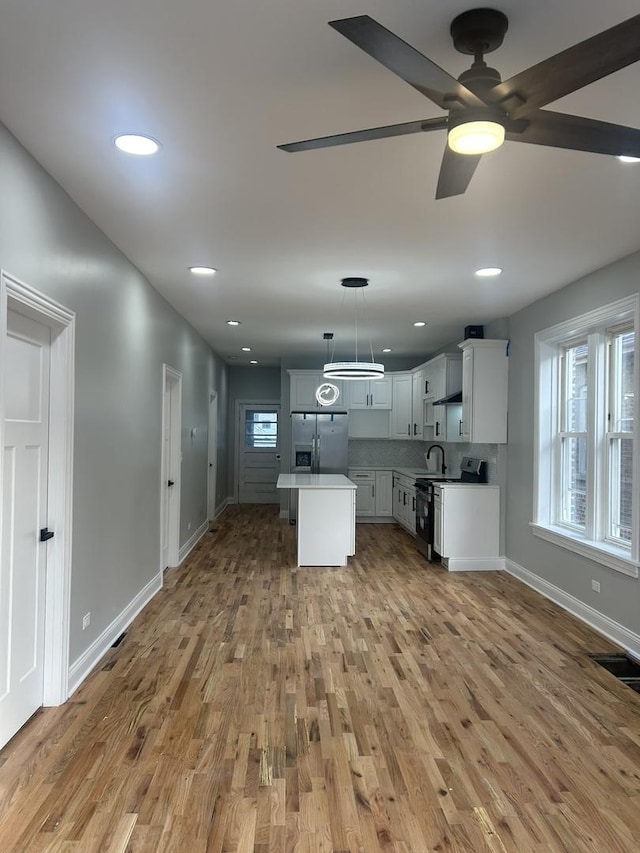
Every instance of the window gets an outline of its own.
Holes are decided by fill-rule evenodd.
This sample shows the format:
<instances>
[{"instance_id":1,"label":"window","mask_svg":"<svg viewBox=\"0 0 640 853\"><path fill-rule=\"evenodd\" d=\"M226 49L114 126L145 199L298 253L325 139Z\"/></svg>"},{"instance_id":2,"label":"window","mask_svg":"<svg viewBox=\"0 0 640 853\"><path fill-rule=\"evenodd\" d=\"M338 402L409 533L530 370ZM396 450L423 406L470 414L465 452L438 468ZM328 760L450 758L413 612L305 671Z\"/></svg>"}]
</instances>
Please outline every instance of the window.
<instances>
[{"instance_id":1,"label":"window","mask_svg":"<svg viewBox=\"0 0 640 853\"><path fill-rule=\"evenodd\" d=\"M536 334L537 395L535 508L532 529L538 535L632 576L638 577L640 540L637 518L640 510L638 464L635 448L638 375L635 371L639 297L635 296Z\"/></svg>"},{"instance_id":2,"label":"window","mask_svg":"<svg viewBox=\"0 0 640 853\"><path fill-rule=\"evenodd\" d=\"M257 449L274 448L278 446L278 411L267 411L245 410L245 447Z\"/></svg>"}]
</instances>

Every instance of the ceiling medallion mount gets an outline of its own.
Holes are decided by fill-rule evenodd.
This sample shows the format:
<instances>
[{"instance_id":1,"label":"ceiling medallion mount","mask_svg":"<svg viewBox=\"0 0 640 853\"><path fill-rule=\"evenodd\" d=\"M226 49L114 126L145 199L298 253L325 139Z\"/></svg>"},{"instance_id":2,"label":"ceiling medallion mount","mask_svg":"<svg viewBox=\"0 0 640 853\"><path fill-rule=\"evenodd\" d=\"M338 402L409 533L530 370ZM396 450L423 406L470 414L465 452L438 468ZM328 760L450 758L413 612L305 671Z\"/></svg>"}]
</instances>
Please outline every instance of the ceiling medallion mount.
<instances>
[{"instance_id":1,"label":"ceiling medallion mount","mask_svg":"<svg viewBox=\"0 0 640 853\"><path fill-rule=\"evenodd\" d=\"M369 339L369 346L371 357L371 362L363 362L358 359L358 315L357 294L358 290L362 291L362 308L364 313L364 289L369 283L368 279L361 277L346 277L341 280L342 287L354 290L355 312L355 361L329 362L324 365L324 377L328 379L337 379L352 380L377 378L384 377L384 366L374 361L372 344Z\"/></svg>"}]
</instances>

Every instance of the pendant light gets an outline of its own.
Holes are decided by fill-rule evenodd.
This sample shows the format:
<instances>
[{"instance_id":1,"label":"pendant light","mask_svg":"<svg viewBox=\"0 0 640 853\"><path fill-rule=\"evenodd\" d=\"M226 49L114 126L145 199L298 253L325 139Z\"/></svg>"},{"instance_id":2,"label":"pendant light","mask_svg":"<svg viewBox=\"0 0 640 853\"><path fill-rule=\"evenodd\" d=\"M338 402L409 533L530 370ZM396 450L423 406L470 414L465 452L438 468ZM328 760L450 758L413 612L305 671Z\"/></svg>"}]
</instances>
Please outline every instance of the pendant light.
<instances>
[{"instance_id":1,"label":"pendant light","mask_svg":"<svg viewBox=\"0 0 640 853\"><path fill-rule=\"evenodd\" d=\"M373 350L370 337L369 346L372 361L368 362L358 360L358 314L357 295L359 290L362 294L362 302L364 314L364 289L369 283L366 278L356 277L348 277L341 280L342 287L354 290L355 317L355 356L353 361L334 362L330 361L324 365L324 378L351 380L378 378L384 377L384 365L374 362Z\"/></svg>"}]
</instances>

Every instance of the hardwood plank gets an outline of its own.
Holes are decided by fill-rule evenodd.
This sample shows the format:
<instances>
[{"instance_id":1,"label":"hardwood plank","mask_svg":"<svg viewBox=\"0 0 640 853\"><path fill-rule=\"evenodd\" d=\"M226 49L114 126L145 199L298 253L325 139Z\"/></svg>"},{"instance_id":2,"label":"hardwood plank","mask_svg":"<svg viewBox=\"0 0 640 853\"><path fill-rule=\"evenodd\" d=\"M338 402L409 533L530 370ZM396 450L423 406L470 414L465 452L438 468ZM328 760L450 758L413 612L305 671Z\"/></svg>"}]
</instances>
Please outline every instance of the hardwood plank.
<instances>
[{"instance_id":1,"label":"hardwood plank","mask_svg":"<svg viewBox=\"0 0 640 853\"><path fill-rule=\"evenodd\" d=\"M181 569L166 572L164 588L135 620L121 645L110 652L65 707L40 710L0 753L0 851L11 853L66 851L138 853L253 851L257 853L303 853L460 851L464 853L579 853L596 850L630 853L640 836L640 697L587 658L587 652L615 650L612 644L511 577L498 573L449 574L425 562L406 533L392 525L359 525L356 555L339 569L297 569L295 533L270 506L230 508Z\"/></svg>"}]
</instances>

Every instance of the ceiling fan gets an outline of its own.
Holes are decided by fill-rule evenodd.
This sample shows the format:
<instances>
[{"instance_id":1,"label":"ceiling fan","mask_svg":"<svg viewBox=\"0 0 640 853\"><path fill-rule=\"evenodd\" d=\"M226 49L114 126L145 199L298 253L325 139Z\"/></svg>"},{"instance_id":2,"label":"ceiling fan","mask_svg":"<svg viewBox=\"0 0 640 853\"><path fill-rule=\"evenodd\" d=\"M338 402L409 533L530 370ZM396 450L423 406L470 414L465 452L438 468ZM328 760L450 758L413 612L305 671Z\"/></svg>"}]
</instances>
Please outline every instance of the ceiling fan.
<instances>
[{"instance_id":1,"label":"ceiling fan","mask_svg":"<svg viewBox=\"0 0 640 853\"><path fill-rule=\"evenodd\" d=\"M480 8L464 12L453 20L450 31L456 50L474 57L473 65L456 79L404 41L367 15L328 22L332 27L447 112L447 116L333 135L277 146L282 150L294 152L433 130L447 130L448 136L435 197L439 199L464 193L483 154L498 147L506 140L612 155L640 157L640 130L633 128L542 109L545 105L610 74L640 59L640 14L559 53L504 81L496 70L487 66L483 57L500 46L508 27L508 18L494 9Z\"/></svg>"}]
</instances>

